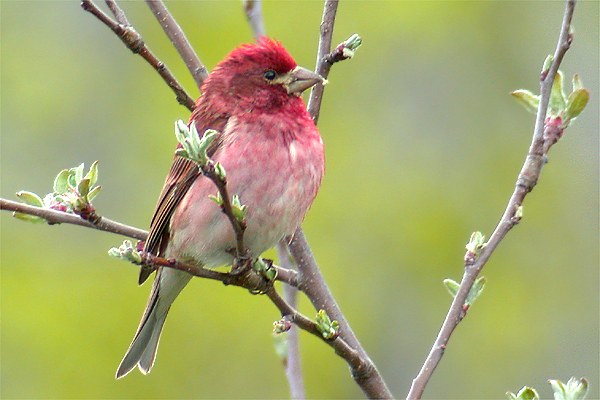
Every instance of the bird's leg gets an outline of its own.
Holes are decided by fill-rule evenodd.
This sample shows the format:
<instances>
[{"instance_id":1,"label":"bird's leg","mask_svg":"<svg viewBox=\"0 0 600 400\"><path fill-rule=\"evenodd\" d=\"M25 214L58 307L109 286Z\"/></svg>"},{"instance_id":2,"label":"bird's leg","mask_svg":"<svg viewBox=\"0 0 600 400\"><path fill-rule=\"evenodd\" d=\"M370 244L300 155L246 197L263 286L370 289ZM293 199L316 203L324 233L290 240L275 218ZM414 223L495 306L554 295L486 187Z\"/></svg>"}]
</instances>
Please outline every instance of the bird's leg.
<instances>
[{"instance_id":1,"label":"bird's leg","mask_svg":"<svg viewBox=\"0 0 600 400\"><path fill-rule=\"evenodd\" d=\"M235 256L234 260L232 264L232 268L229 274L235 276L241 275L248 271L252 266L253 262L253 258L251 256L250 251L246 250L245 254L240 254L233 250L232 252Z\"/></svg>"}]
</instances>

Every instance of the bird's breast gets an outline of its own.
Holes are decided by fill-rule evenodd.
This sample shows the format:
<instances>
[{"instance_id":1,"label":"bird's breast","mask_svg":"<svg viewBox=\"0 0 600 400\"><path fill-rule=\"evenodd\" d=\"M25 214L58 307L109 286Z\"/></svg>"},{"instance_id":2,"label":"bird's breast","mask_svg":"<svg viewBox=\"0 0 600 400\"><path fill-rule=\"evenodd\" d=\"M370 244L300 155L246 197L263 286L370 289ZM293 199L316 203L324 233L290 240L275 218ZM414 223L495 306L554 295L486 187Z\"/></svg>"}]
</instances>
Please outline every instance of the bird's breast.
<instances>
[{"instance_id":1,"label":"bird's breast","mask_svg":"<svg viewBox=\"0 0 600 400\"><path fill-rule=\"evenodd\" d=\"M324 172L323 144L314 124L291 124L275 119L268 119L246 123L233 119L223 133L223 143L212 158L223 165L227 174L227 185L230 196L236 194L247 207L247 226L244 238L246 245L256 257L272 246L285 235L293 233L300 224L316 195ZM225 251L234 246L235 240L232 227L217 205L209 199L208 195L216 195L217 189L206 177L199 177L192 186L174 215L172 226L173 249L175 253L197 260L208 266L217 266L231 262L231 255Z\"/></svg>"}]
</instances>

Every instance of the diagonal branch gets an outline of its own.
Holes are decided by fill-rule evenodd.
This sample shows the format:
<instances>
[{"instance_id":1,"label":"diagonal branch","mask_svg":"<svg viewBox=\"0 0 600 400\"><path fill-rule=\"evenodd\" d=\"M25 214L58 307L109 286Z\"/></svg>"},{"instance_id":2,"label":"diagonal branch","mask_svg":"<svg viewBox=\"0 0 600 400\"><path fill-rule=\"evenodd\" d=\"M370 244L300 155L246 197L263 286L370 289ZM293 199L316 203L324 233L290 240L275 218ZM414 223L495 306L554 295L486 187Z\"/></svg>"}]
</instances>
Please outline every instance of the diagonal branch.
<instances>
[{"instance_id":1,"label":"diagonal branch","mask_svg":"<svg viewBox=\"0 0 600 400\"><path fill-rule=\"evenodd\" d=\"M289 241L289 248L291 253L296 261L300 275L300 285L299 289L305 293L316 309L324 309L330 317L338 321L340 325L340 337L344 338L357 353L360 359L360 363L350 364L353 378L369 398L393 398L392 394L376 367L358 340L326 284L303 232L299 227ZM322 77L326 79L334 62L343 59L330 56L333 31L338 4L338 0L326 0L324 6L316 64L316 70ZM307 109L317 124L324 92L324 85L317 85L312 89Z\"/></svg>"},{"instance_id":2,"label":"diagonal branch","mask_svg":"<svg viewBox=\"0 0 600 400\"><path fill-rule=\"evenodd\" d=\"M92 0L81 0L81 8L93 15L114 32L133 53L138 54L143 58L154 68L176 95L177 102L192 111L195 107L195 102L186 92L163 62L156 57L145 44L141 36L128 22L123 11L118 6L114 1L107 1L109 7L119 22L112 19L96 6Z\"/></svg>"},{"instance_id":3,"label":"diagonal branch","mask_svg":"<svg viewBox=\"0 0 600 400\"><path fill-rule=\"evenodd\" d=\"M262 0L243 0L243 7L249 24L253 32L253 36L257 39L261 37L266 35L266 31L264 22L262 14Z\"/></svg>"},{"instance_id":4,"label":"diagonal branch","mask_svg":"<svg viewBox=\"0 0 600 400\"><path fill-rule=\"evenodd\" d=\"M306 398L301 365L299 337L298 329L292 326L288 332L286 340L287 354L284 364L286 375L290 388L290 397L293 399L301 399ZM282 267L288 270L296 271L297 268L290 255L287 243L283 238L277 245L276 249L279 261ZM297 305L298 288L290 285L284 285L283 289L284 297L293 308Z\"/></svg>"},{"instance_id":5,"label":"diagonal branch","mask_svg":"<svg viewBox=\"0 0 600 400\"><path fill-rule=\"evenodd\" d=\"M214 164L211 159L209 163L203 165L198 164L204 176L210 179L216 187L221 197L221 209L228 219L234 231L236 241L235 260L231 273L237 273L242 270L252 260L252 256L244 244L244 235L246 228L245 218L243 221L238 220L234 214L232 202L227 186L226 179L219 175L216 171Z\"/></svg>"},{"instance_id":6,"label":"diagonal branch","mask_svg":"<svg viewBox=\"0 0 600 400\"><path fill-rule=\"evenodd\" d=\"M108 7L118 23L124 26L131 26L131 25L124 12L118 5L115 0L105 0Z\"/></svg>"},{"instance_id":7,"label":"diagonal branch","mask_svg":"<svg viewBox=\"0 0 600 400\"><path fill-rule=\"evenodd\" d=\"M324 309L332 319L337 320L340 326L339 336L347 341L350 346L356 351L361 361L352 365L346 358L350 365L353 378L369 398L393 398L392 394L375 365L359 342L326 284L308 244L302 230L298 229L295 233L289 245L290 250L297 262L300 276L300 280L298 289L305 293L316 309Z\"/></svg>"},{"instance_id":8,"label":"diagonal branch","mask_svg":"<svg viewBox=\"0 0 600 400\"><path fill-rule=\"evenodd\" d=\"M331 67L330 63L325 62L325 58L330 51L331 47L333 30L338 4L338 0L326 0L324 6L322 21L320 27L320 36L317 54L316 67L316 72L327 80ZM324 85L315 85L312 90L307 108L316 125L318 121L324 89Z\"/></svg>"},{"instance_id":9,"label":"diagonal branch","mask_svg":"<svg viewBox=\"0 0 600 400\"><path fill-rule=\"evenodd\" d=\"M543 134L546 115L553 83L560 64L571 43L570 25L575 5L575 0L567 0L559 37L551 66L547 71L542 72L540 87L540 99L532 141L526 159L517 179L515 189L499 222L486 245L474 263L466 263L464 273L459 290L452 303L437 337L419 373L413 381L406 399L420 399L430 378L441 359L448 342L453 332L466 314L465 301L479 274L493 253L507 233L519 222L517 211L522 204L526 196L535 186L539 178L544 161L544 143Z\"/></svg>"},{"instance_id":10,"label":"diagonal branch","mask_svg":"<svg viewBox=\"0 0 600 400\"><path fill-rule=\"evenodd\" d=\"M185 34L168 10L162 0L146 0L147 5L151 10L183 60L195 81L199 90L208 75L208 70L200 60L188 40Z\"/></svg>"},{"instance_id":11,"label":"diagonal branch","mask_svg":"<svg viewBox=\"0 0 600 400\"><path fill-rule=\"evenodd\" d=\"M38 207L0 198L0 210L4 210L22 213L43 218L50 224L57 224L64 223L77 225L85 227L113 233L140 240L144 240L147 236L147 232L143 230L116 222L102 216L99 221L95 223L89 222L78 215L55 210L46 208Z\"/></svg>"}]
</instances>

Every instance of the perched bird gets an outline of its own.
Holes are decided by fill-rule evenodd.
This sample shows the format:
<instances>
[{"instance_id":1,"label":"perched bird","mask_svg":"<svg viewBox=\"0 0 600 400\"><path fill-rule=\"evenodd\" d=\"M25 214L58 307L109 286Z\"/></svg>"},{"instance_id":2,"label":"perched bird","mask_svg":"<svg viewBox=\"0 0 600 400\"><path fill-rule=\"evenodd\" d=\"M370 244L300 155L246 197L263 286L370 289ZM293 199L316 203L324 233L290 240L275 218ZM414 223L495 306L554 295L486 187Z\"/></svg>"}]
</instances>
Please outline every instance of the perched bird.
<instances>
[{"instance_id":1,"label":"perched bird","mask_svg":"<svg viewBox=\"0 0 600 400\"><path fill-rule=\"evenodd\" d=\"M223 165L227 173L227 186L230 194L237 194L247 209L244 243L254 256L258 256L298 227L316 196L324 171L324 156L322 139L300 96L303 91L325 80L318 75L298 66L292 57L278 41L263 37L257 43L242 45L234 50L213 69L202 86L202 93L190 118L201 135L209 128L222 132L208 151L209 156ZM236 245L234 231L228 219L209 197L217 192L215 184L202 175L194 161L176 155L157 203L144 249L152 254L198 264L210 268L233 263L232 250ZM116 373L116 378L121 378L137 366L146 375L154 364L161 331L170 306L192 276L186 272L160 267L157 272L146 309L134 338ZM144 282L152 271L141 269L140 284Z\"/></svg>"}]
</instances>

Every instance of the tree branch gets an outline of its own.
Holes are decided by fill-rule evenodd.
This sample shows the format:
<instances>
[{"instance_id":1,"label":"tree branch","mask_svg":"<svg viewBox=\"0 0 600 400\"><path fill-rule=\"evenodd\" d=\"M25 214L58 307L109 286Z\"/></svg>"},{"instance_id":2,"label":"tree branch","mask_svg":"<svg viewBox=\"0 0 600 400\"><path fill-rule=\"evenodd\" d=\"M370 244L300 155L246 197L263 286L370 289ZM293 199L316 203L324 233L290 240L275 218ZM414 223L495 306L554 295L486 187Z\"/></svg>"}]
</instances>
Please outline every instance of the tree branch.
<instances>
[{"instance_id":1,"label":"tree branch","mask_svg":"<svg viewBox=\"0 0 600 400\"><path fill-rule=\"evenodd\" d=\"M108 0L107 3L111 11L115 14L116 19L123 22L114 21L101 10L90 0L81 0L81 8L93 15L113 31L133 53L138 54L146 60L158 73L175 94L178 103L186 107L192 112L195 107L195 102L186 92L163 62L156 57L145 44L141 36L129 23L124 13L118 6L116 2Z\"/></svg>"},{"instance_id":2,"label":"tree branch","mask_svg":"<svg viewBox=\"0 0 600 400\"><path fill-rule=\"evenodd\" d=\"M333 348L338 355L345 359L352 368L361 369L363 360L359 353L348 344L344 339L339 336L332 339L323 339L322 333L317 326L316 323L299 313L292 307L275 291L273 287L271 287L264 292L277 307L281 312L282 316L290 318L292 322L302 329L318 337L323 340Z\"/></svg>"},{"instance_id":3,"label":"tree branch","mask_svg":"<svg viewBox=\"0 0 600 400\"><path fill-rule=\"evenodd\" d=\"M316 65L316 72L324 78L327 79L332 64L325 62L326 55L330 52L332 40L333 30L338 4L338 0L325 0L322 21L320 27L320 36L317 54ZM321 104L324 90L324 86L320 83L312 88L307 108L315 123L317 125L319 117Z\"/></svg>"},{"instance_id":4,"label":"tree branch","mask_svg":"<svg viewBox=\"0 0 600 400\"><path fill-rule=\"evenodd\" d=\"M507 233L519 222L517 211L522 204L526 196L535 186L539 178L544 161L544 125L552 87L558 69L563 58L571 43L570 25L575 5L575 0L567 0L559 37L552 63L548 71L542 71L540 87L540 99L532 141L525 161L517 179L515 189L501 218L490 238L477 259L472 262L466 262L465 269L459 290L452 303L436 339L419 373L413 381L406 399L420 399L430 378L441 359L450 337L467 312L466 301L468 295L482 269Z\"/></svg>"},{"instance_id":5,"label":"tree branch","mask_svg":"<svg viewBox=\"0 0 600 400\"><path fill-rule=\"evenodd\" d=\"M243 0L243 7L249 24L253 32L253 36L257 39L261 37L266 35L266 31L262 14L262 0Z\"/></svg>"},{"instance_id":6,"label":"tree branch","mask_svg":"<svg viewBox=\"0 0 600 400\"><path fill-rule=\"evenodd\" d=\"M298 228L292 237L288 239L290 251L297 263L300 276L299 290L304 292L317 310L324 309L331 318L337 320L340 326L339 334L355 351L356 356L360 361L355 362L345 357L351 368L352 375L355 381L369 398L392 398L393 396L375 365L359 342L328 288L317 264L309 245L301 228ZM325 0L322 21L320 27L320 35L316 65L316 70L323 78L327 78L333 63L346 58L334 57L330 54L334 24L339 0ZM317 85L312 89L307 109L317 125L324 91L324 85ZM334 51L342 47L341 43Z\"/></svg>"},{"instance_id":7,"label":"tree branch","mask_svg":"<svg viewBox=\"0 0 600 400\"><path fill-rule=\"evenodd\" d=\"M236 246L235 251L236 255L232 273L237 273L243 271L245 267L249 266L248 262L252 261L252 256L244 244L244 235L246 227L246 220L240 221L234 216L232 201L227 187L227 183L225 178L216 173L215 164L211 161L205 165L198 164L204 176L211 180L216 187L221 198L220 207L228 219L233 229L236 241Z\"/></svg>"},{"instance_id":8,"label":"tree branch","mask_svg":"<svg viewBox=\"0 0 600 400\"><path fill-rule=\"evenodd\" d=\"M284 364L286 375L290 388L290 397L293 399L302 399L306 398L301 365L299 338L298 329L293 326L287 333L287 342L286 340L287 354L286 359ZM287 244L283 238L277 245L276 249L279 261L282 267L288 270L294 271L297 269L290 255ZM296 307L298 291L296 287L289 285L284 285L283 290L284 298L292 307Z\"/></svg>"},{"instance_id":9,"label":"tree branch","mask_svg":"<svg viewBox=\"0 0 600 400\"><path fill-rule=\"evenodd\" d=\"M167 9L162 0L146 0L147 5L151 10L183 60L195 81L199 90L203 82L208 75L208 70L200 60L196 53L190 44L185 34Z\"/></svg>"},{"instance_id":10,"label":"tree branch","mask_svg":"<svg viewBox=\"0 0 600 400\"><path fill-rule=\"evenodd\" d=\"M298 264L299 278L298 289L305 293L316 309L324 309L331 318L337 320L340 326L339 336L347 341L354 350L361 361L351 364L349 359L345 359L350 365L353 378L369 398L394 398L376 367L360 344L328 288L302 231L298 229L294 235L289 245L290 250Z\"/></svg>"},{"instance_id":11,"label":"tree branch","mask_svg":"<svg viewBox=\"0 0 600 400\"><path fill-rule=\"evenodd\" d=\"M116 222L101 216L97 223L90 222L82 218L78 215L50 209L33 206L0 198L0 210L4 210L18 212L43 218L50 224L57 224L64 223L77 225L85 227L113 233L140 240L144 240L147 236L147 232L143 230Z\"/></svg>"},{"instance_id":12,"label":"tree branch","mask_svg":"<svg viewBox=\"0 0 600 400\"><path fill-rule=\"evenodd\" d=\"M118 5L115 0L106 0L106 3L108 7L118 23L124 26L131 26L131 25L124 12Z\"/></svg>"}]
</instances>

